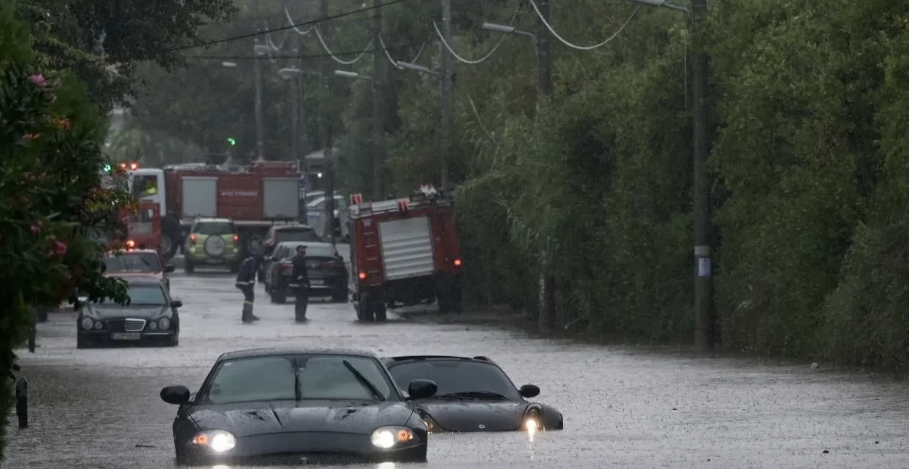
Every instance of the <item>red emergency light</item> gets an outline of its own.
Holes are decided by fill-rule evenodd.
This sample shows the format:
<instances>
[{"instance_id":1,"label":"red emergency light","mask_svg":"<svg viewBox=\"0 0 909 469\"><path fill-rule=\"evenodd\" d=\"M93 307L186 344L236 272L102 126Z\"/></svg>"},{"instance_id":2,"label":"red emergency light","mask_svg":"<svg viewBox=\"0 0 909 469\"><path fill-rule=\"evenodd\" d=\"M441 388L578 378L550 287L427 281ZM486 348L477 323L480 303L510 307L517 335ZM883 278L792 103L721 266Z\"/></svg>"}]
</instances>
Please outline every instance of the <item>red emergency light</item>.
<instances>
[{"instance_id":1,"label":"red emergency light","mask_svg":"<svg viewBox=\"0 0 909 469\"><path fill-rule=\"evenodd\" d=\"M197 241L197 236L195 234L191 234L190 237L191 244L195 245L196 239Z\"/></svg>"},{"instance_id":2,"label":"red emergency light","mask_svg":"<svg viewBox=\"0 0 909 469\"><path fill-rule=\"evenodd\" d=\"M402 212L407 212L409 208L408 203L407 201L398 201L398 210Z\"/></svg>"},{"instance_id":3,"label":"red emergency light","mask_svg":"<svg viewBox=\"0 0 909 469\"><path fill-rule=\"evenodd\" d=\"M136 242L133 240L127 240L126 245L128 249L134 249L136 245Z\"/></svg>"},{"instance_id":4,"label":"red emergency light","mask_svg":"<svg viewBox=\"0 0 909 469\"><path fill-rule=\"evenodd\" d=\"M367 276L366 272L360 272L358 276L359 279L361 280L365 280Z\"/></svg>"},{"instance_id":5,"label":"red emergency light","mask_svg":"<svg viewBox=\"0 0 909 469\"><path fill-rule=\"evenodd\" d=\"M462 263L461 259L455 259L454 262L454 266L459 267L463 264Z\"/></svg>"}]
</instances>

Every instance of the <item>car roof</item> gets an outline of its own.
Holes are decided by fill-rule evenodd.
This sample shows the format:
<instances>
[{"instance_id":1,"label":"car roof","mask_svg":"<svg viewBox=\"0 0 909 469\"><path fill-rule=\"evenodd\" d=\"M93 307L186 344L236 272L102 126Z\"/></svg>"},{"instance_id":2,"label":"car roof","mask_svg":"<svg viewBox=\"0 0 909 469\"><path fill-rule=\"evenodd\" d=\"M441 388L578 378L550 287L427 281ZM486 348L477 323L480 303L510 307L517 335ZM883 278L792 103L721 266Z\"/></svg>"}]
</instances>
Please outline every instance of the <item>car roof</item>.
<instances>
[{"instance_id":1,"label":"car roof","mask_svg":"<svg viewBox=\"0 0 909 469\"><path fill-rule=\"evenodd\" d=\"M309 225L303 224L292 224L290 225L285 225L273 226L274 231L281 231L298 229L311 230L315 229Z\"/></svg>"},{"instance_id":2,"label":"car roof","mask_svg":"<svg viewBox=\"0 0 909 469\"><path fill-rule=\"evenodd\" d=\"M284 241L286 242L281 242L276 245L279 246L292 246L294 247L298 245L303 245L309 247L321 247L332 246L331 243L323 242L312 242L290 241Z\"/></svg>"},{"instance_id":3,"label":"car roof","mask_svg":"<svg viewBox=\"0 0 909 469\"><path fill-rule=\"evenodd\" d=\"M223 223L232 222L232 220L228 218L198 218L194 221L197 223L212 223L219 222Z\"/></svg>"},{"instance_id":4,"label":"car roof","mask_svg":"<svg viewBox=\"0 0 909 469\"><path fill-rule=\"evenodd\" d=\"M113 277L122 277L130 284L154 284L161 285L160 281L156 275L152 273L137 273L132 275L126 274L112 274L108 276Z\"/></svg>"},{"instance_id":5,"label":"car roof","mask_svg":"<svg viewBox=\"0 0 909 469\"><path fill-rule=\"evenodd\" d=\"M258 357L290 355L342 355L380 359L375 353L366 350L337 347L291 347L287 348L261 348L241 350L227 352L218 357L215 363L229 360Z\"/></svg>"},{"instance_id":6,"label":"car roof","mask_svg":"<svg viewBox=\"0 0 909 469\"><path fill-rule=\"evenodd\" d=\"M159 253L153 249L132 249L130 250L125 250L118 252L110 251L106 254L117 256L117 255L140 254L146 254L153 253L157 255Z\"/></svg>"},{"instance_id":7,"label":"car roof","mask_svg":"<svg viewBox=\"0 0 909 469\"><path fill-rule=\"evenodd\" d=\"M410 356L405 356L383 357L382 359L383 363L387 366L404 363L422 362L429 361L461 361L478 362L499 366L488 357L482 356L469 357L459 356L437 355L412 355Z\"/></svg>"}]
</instances>

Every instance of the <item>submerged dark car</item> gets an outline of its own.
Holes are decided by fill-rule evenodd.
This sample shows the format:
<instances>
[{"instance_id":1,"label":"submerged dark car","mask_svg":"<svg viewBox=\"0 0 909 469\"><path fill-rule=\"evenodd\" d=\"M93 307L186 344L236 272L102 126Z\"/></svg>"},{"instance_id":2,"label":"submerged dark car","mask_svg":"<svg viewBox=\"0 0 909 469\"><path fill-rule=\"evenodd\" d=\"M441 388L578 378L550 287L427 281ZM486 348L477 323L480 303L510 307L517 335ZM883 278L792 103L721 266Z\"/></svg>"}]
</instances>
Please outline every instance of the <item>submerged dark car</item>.
<instances>
[{"instance_id":1,"label":"submerged dark car","mask_svg":"<svg viewBox=\"0 0 909 469\"><path fill-rule=\"evenodd\" d=\"M454 432L483 432L563 430L563 415L555 408L525 400L539 395L540 389L534 385L525 385L517 388L501 368L486 357L426 356L387 357L383 361L397 383L406 383L416 380L430 380L438 386L434 396L413 399L417 406L431 433Z\"/></svg>"},{"instance_id":2,"label":"submerged dark car","mask_svg":"<svg viewBox=\"0 0 909 469\"><path fill-rule=\"evenodd\" d=\"M368 352L333 349L296 349L290 350L258 349L228 353L219 357L198 392L193 396L185 386L168 386L161 391L161 398L166 402L180 406L172 428L177 462L181 464L284 465L400 462L421 462L426 460L428 429L410 399L431 397L437 388L431 381L419 380L409 384L409 398L403 396L378 357Z\"/></svg>"},{"instance_id":3,"label":"submerged dark car","mask_svg":"<svg viewBox=\"0 0 909 469\"><path fill-rule=\"evenodd\" d=\"M102 303L86 303L78 305L77 330L77 348L87 348L104 344L144 344L170 346L179 346L180 325L178 308L182 307L182 302L172 299L167 289L159 279L152 275L147 275L122 276L128 283L129 305L122 306L110 301Z\"/></svg>"}]
</instances>

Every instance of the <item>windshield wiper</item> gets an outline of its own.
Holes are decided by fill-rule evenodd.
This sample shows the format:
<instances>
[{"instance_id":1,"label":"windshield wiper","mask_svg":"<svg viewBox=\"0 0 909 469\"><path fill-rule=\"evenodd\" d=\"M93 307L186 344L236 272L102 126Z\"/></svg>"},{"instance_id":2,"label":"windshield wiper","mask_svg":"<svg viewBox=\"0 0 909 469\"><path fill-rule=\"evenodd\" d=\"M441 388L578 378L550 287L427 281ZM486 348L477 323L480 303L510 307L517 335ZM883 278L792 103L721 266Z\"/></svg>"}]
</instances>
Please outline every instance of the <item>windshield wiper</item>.
<instances>
[{"instance_id":1,"label":"windshield wiper","mask_svg":"<svg viewBox=\"0 0 909 469\"><path fill-rule=\"evenodd\" d=\"M386 399L371 382L346 360L342 362L351 373L357 380L363 386L370 391L377 400L383 401Z\"/></svg>"},{"instance_id":2,"label":"windshield wiper","mask_svg":"<svg viewBox=\"0 0 909 469\"><path fill-rule=\"evenodd\" d=\"M446 398L469 399L473 398L477 399L484 398L488 398L500 400L513 400L503 395L498 393L486 391L469 391L465 392L459 392L443 394L434 396L436 398Z\"/></svg>"}]
</instances>

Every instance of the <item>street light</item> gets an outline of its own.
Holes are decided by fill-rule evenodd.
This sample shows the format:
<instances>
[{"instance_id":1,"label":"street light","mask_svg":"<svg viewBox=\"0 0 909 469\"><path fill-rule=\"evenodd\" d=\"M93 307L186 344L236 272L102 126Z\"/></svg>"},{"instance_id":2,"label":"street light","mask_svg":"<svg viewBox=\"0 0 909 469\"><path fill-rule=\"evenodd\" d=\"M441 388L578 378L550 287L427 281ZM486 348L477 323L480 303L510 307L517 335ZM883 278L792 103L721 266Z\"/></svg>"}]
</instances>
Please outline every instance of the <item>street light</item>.
<instances>
[{"instance_id":1,"label":"street light","mask_svg":"<svg viewBox=\"0 0 909 469\"><path fill-rule=\"evenodd\" d=\"M276 52L276 49L268 45L260 44L256 44L254 47L254 51L256 55L260 56Z\"/></svg>"},{"instance_id":2,"label":"street light","mask_svg":"<svg viewBox=\"0 0 909 469\"><path fill-rule=\"evenodd\" d=\"M321 75L317 72L305 71L293 67L285 68L279 69L278 73L280 77L286 80L300 75L313 75L317 76Z\"/></svg>"},{"instance_id":3,"label":"street light","mask_svg":"<svg viewBox=\"0 0 909 469\"><path fill-rule=\"evenodd\" d=\"M537 62L538 88L540 95L545 94L544 85L545 83L544 70L542 66L538 40L535 34L525 31L519 30L511 26L492 23L484 22L482 28L486 30L507 34L515 34L531 38ZM647 1L659 1L657 0L644 0Z\"/></svg>"},{"instance_id":4,"label":"street light","mask_svg":"<svg viewBox=\"0 0 909 469\"><path fill-rule=\"evenodd\" d=\"M373 80L369 77L361 76L360 73L341 70L335 70L334 73L337 76L348 78L368 80L370 81Z\"/></svg>"},{"instance_id":5,"label":"street light","mask_svg":"<svg viewBox=\"0 0 909 469\"><path fill-rule=\"evenodd\" d=\"M396 64L398 67L420 72L429 74L434 75L439 75L439 73L428 68L420 65L407 62L397 61Z\"/></svg>"}]
</instances>

